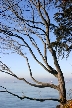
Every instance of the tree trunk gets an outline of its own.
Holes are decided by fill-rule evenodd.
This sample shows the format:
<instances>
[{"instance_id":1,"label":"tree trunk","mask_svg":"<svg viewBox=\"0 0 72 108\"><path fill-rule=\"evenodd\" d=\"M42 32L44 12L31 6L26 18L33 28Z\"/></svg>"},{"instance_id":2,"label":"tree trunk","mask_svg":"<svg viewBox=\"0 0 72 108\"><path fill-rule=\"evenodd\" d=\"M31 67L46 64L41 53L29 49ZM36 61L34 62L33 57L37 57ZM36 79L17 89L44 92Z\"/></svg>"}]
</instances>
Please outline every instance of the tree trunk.
<instances>
[{"instance_id":1,"label":"tree trunk","mask_svg":"<svg viewBox=\"0 0 72 108\"><path fill-rule=\"evenodd\" d=\"M63 108L63 105L66 104L66 92L65 83L63 75L63 73L58 73L58 77L60 92L59 90L60 101L61 99L60 108Z\"/></svg>"}]
</instances>

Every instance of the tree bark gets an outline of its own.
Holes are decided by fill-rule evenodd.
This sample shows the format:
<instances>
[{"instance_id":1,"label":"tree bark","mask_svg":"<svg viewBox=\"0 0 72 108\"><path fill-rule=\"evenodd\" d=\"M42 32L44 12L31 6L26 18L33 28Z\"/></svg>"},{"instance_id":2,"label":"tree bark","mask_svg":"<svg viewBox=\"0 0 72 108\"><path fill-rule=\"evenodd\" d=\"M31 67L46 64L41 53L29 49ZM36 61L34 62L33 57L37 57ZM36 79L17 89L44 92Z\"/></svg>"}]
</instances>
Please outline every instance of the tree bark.
<instances>
[{"instance_id":1,"label":"tree bark","mask_svg":"<svg viewBox=\"0 0 72 108\"><path fill-rule=\"evenodd\" d=\"M59 85L60 91L59 89L59 94L61 102L60 104L60 108L63 108L63 105L66 104L66 92L65 83L63 75L63 73L58 73L58 77Z\"/></svg>"},{"instance_id":2,"label":"tree bark","mask_svg":"<svg viewBox=\"0 0 72 108\"><path fill-rule=\"evenodd\" d=\"M66 91L65 84L64 77L59 65L57 60L56 53L52 48L49 48L49 49L52 54L54 61L55 66L58 73L58 78L59 86L59 90L60 102L61 106L60 104L61 108L62 108L62 104L63 106L66 102Z\"/></svg>"}]
</instances>

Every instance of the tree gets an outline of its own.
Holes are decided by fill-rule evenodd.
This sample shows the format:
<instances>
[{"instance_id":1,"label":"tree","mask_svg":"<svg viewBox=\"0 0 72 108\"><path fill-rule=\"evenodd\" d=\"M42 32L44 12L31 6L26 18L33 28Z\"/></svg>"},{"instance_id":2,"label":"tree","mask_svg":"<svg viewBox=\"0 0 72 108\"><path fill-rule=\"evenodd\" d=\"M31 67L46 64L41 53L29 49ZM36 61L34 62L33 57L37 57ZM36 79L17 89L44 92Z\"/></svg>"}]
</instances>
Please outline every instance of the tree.
<instances>
[{"instance_id":1,"label":"tree","mask_svg":"<svg viewBox=\"0 0 72 108\"><path fill-rule=\"evenodd\" d=\"M59 56L60 54L63 55L64 58L66 52L68 54L66 56L68 57L70 52L72 51L72 35L71 37L72 25L71 27L72 23L71 17L72 11L71 13L72 7L71 0L63 0L65 1L57 6L56 4L56 8L59 10L57 11L59 12L55 13L54 18L58 25L58 26L54 28L54 33L56 36L56 41L52 43L56 46L58 47L55 47L59 49L58 50Z\"/></svg>"},{"instance_id":2,"label":"tree","mask_svg":"<svg viewBox=\"0 0 72 108\"><path fill-rule=\"evenodd\" d=\"M32 98L25 96L21 97L8 91L7 89L2 86L0 86L6 90L4 91L0 91L1 92L7 92L21 99L27 99L39 101L51 100L60 102L61 104L61 108L66 102L66 91L64 77L58 62L57 53L57 48L61 49L60 45L62 44L65 45L64 41L61 40L64 38L64 34L60 39L60 31L63 30L59 24L63 24L61 23L65 21L63 21L58 24L59 25L58 26L52 23L51 23L49 15L49 8L53 7L53 3L55 7L56 6L60 6L59 5L57 1L56 2L52 0L46 1L47 0L40 1L42 0L20 0L16 1L12 0L2 0L2 5L1 12L2 14L0 31L1 35L0 38L1 44L1 48L0 46L1 50L2 48L7 50L8 49L12 50L25 58L29 69L30 75L32 79L36 84L33 84L29 82L24 78L21 78L16 75L1 61L0 62L0 67L1 67L0 71L8 74L15 77L16 78L24 81L28 84L32 86L42 88L46 87L50 87L55 89L59 91L59 94L60 98L58 99L40 99ZM24 50L21 49L25 49L29 50L29 51L36 62L40 65L48 72L53 75L57 78L59 83L58 85L47 83L40 82L35 79L32 74L32 72L28 59L26 52L24 54ZM53 58L56 69L49 65L48 60L48 56L47 51L49 50ZM42 59L44 63L40 62L36 57L35 53L33 51L32 47L30 47L31 43L38 52ZM50 30L54 30L55 37L57 37L55 41L51 43ZM42 52L37 42L38 38L43 44L44 55ZM61 13L56 13L55 16L55 20L56 18L57 22L59 21L59 17L56 15ZM61 42L61 44L59 44L59 40L60 40ZM67 26L68 25L64 25L65 23L63 25L63 26ZM56 32L59 31L59 34ZM72 37L70 36L72 35L68 36L68 37ZM67 38L67 35L65 35L66 37ZM65 31L66 33L66 28ZM58 37L59 39L58 41ZM28 42L27 40L28 38ZM57 42L57 46L56 44ZM62 35L62 32L61 33ZM67 41L68 43L68 40Z\"/></svg>"}]
</instances>

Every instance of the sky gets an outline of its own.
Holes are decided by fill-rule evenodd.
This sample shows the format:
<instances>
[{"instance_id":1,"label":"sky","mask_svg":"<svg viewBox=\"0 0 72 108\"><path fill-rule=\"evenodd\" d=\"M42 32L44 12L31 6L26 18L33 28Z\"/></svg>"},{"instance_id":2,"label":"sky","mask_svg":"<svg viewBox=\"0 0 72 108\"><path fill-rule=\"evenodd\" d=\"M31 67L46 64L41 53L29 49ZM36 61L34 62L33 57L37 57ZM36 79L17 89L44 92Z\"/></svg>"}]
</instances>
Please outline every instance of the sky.
<instances>
[{"instance_id":1,"label":"sky","mask_svg":"<svg viewBox=\"0 0 72 108\"><path fill-rule=\"evenodd\" d=\"M28 67L25 59L21 56L15 53L13 54L6 55L4 54L0 54L0 58L1 56L0 60L10 68L12 72L19 76L20 77L26 77L24 78L28 77L28 78L30 77ZM54 76L50 74L46 71L34 60L28 50L27 53L29 60L30 65L32 72L33 77L36 78L36 77L39 78L54 78ZM61 60L61 57L59 60L59 64L63 73L66 78L72 78L72 65L71 67L72 63L72 53L71 51L70 55L66 61L66 58L65 58ZM50 53L50 52L47 53L48 57L47 59L49 64L54 68L55 68L53 58ZM40 56L39 56L37 51L33 48L34 54L36 55L37 59L43 63L43 62ZM51 22L55 21L53 19L53 14L55 11L56 10L51 10L49 13L50 19L51 17ZM10 77L11 76L4 73L1 73L0 71L0 78ZM43 54L43 47L41 42L36 38L36 40L38 44L39 45L42 52ZM51 37L52 42L54 39L55 39L53 33L50 33Z\"/></svg>"}]
</instances>

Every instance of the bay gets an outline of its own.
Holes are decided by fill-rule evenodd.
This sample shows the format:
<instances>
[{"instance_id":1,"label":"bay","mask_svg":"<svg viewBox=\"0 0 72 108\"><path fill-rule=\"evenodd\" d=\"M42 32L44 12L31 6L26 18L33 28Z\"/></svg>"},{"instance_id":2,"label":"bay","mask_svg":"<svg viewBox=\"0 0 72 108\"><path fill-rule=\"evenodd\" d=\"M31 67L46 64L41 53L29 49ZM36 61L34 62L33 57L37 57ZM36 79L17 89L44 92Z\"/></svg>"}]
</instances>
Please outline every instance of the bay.
<instances>
[{"instance_id":1,"label":"bay","mask_svg":"<svg viewBox=\"0 0 72 108\"><path fill-rule=\"evenodd\" d=\"M27 96L34 98L59 98L59 95L57 90L50 88L39 88L30 86L22 81L9 81L3 82L5 81L0 81L0 87L1 85L7 88L7 90L8 90L13 93L18 94L20 96L24 95ZM14 108L38 108L36 107L41 108L55 108L59 103L54 101L48 100L49 101L40 102L32 100L24 99L25 100L20 100L20 99L16 97L11 95L12 94L4 93L0 92L0 108L11 108L9 107ZM66 82L67 95L67 99L68 99L72 98L72 92L71 94L72 84L72 80L68 79L66 80L69 82ZM57 84L56 83L58 82L54 80L53 83ZM4 90L2 89L0 88L0 90ZM69 97L69 93L71 93L70 95Z\"/></svg>"}]
</instances>

